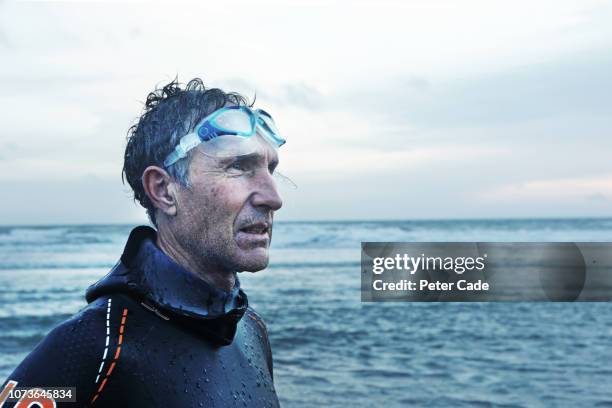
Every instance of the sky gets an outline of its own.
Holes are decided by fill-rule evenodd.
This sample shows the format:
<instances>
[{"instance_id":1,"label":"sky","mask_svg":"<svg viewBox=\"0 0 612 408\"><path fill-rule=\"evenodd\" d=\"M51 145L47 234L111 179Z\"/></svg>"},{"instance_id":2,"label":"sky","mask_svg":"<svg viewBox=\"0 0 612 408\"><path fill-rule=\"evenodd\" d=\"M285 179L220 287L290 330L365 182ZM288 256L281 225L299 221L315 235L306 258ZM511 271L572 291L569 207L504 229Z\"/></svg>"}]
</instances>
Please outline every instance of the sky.
<instances>
[{"instance_id":1,"label":"sky","mask_svg":"<svg viewBox=\"0 0 612 408\"><path fill-rule=\"evenodd\" d=\"M177 76L181 82L200 76L206 85L257 97L257 106L271 112L288 143L280 149L281 171L295 182L297 189L281 188L285 204L275 217L279 220L414 219L569 217L612 216L612 52L612 3L597 1L394 1L153 2L0 1L0 224L125 223L146 222L144 211L132 201L129 188L120 181L127 129L139 119L147 93Z\"/></svg>"}]
</instances>

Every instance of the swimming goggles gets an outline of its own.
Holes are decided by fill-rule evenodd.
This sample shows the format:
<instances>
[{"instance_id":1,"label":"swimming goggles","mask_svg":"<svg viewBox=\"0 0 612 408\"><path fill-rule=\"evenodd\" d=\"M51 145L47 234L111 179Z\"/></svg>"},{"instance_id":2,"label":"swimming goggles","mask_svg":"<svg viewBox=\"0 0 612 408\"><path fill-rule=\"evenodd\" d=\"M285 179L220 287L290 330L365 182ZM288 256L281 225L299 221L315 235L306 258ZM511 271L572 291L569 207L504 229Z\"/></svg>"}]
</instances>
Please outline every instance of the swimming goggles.
<instances>
[{"instance_id":1,"label":"swimming goggles","mask_svg":"<svg viewBox=\"0 0 612 408\"><path fill-rule=\"evenodd\" d=\"M245 155L255 152L260 143L255 135L259 134L275 148L282 146L287 141L280 136L272 117L266 112L260 109L253 110L245 106L229 106L217 110L198 123L192 132L182 137L172 153L168 155L164 161L164 167L168 167L185 157L189 151L201 144L204 153L218 158Z\"/></svg>"}]
</instances>

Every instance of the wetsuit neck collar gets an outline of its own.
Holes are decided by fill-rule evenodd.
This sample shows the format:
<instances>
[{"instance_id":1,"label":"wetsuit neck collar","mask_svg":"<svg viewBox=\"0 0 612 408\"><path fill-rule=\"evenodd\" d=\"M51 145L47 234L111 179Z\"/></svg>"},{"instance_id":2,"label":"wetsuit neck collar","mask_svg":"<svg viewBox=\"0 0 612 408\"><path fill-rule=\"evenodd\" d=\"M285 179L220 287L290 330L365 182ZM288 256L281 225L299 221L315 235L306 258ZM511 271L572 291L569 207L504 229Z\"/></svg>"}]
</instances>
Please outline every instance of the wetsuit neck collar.
<instances>
[{"instance_id":1,"label":"wetsuit neck collar","mask_svg":"<svg viewBox=\"0 0 612 408\"><path fill-rule=\"evenodd\" d=\"M141 226L132 230L120 262L108 275L88 289L87 300L94 299L104 293L114 291L129 292L136 295L142 300L170 314L180 322L201 329L221 344L229 344L233 339L238 321L242 318L248 306L247 296L240 288L240 282L236 276L235 287L228 292L216 288L175 262L156 246L156 231L149 227Z\"/></svg>"}]
</instances>

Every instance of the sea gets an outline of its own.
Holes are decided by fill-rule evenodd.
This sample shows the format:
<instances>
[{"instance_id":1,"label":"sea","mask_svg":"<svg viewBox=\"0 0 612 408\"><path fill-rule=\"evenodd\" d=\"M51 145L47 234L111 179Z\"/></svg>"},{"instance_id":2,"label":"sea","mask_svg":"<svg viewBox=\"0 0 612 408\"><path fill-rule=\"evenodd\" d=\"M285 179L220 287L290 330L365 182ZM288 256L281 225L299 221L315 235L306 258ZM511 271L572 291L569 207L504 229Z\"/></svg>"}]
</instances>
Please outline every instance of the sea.
<instances>
[{"instance_id":1,"label":"sea","mask_svg":"<svg viewBox=\"0 0 612 408\"><path fill-rule=\"evenodd\" d=\"M438 242L478 241L519 242L612 241L612 219L500 219L492 220L276 222L269 267L261 272L239 274L250 303L266 320L274 355L275 386L283 407L612 407L612 305L608 303L362 303L360 295L360 245L361 241ZM53 226L0 226L0 378L2 382L51 329L85 306L84 290L107 272L119 258L132 225L61 225Z\"/></svg>"}]
</instances>

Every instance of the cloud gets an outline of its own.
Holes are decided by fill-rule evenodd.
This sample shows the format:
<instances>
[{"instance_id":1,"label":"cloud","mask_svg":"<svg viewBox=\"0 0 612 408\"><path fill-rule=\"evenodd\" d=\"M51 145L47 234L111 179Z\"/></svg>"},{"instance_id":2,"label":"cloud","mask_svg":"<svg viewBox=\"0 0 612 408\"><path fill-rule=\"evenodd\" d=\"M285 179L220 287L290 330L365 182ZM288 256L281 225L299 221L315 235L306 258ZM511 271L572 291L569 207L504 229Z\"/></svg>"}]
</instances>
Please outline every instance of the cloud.
<instances>
[{"instance_id":1,"label":"cloud","mask_svg":"<svg viewBox=\"0 0 612 408\"><path fill-rule=\"evenodd\" d=\"M319 110L323 107L324 101L323 95L314 87L305 83L296 83L294 84L287 84L282 86L282 90L279 96L275 96L277 103L299 107L311 110Z\"/></svg>"},{"instance_id":2,"label":"cloud","mask_svg":"<svg viewBox=\"0 0 612 408\"><path fill-rule=\"evenodd\" d=\"M566 178L564 179L538 179L497 187L485 192L481 195L482 199L488 201L511 201L520 202L543 201L554 202L560 200L574 200L607 201L612 199L612 174L599 176Z\"/></svg>"},{"instance_id":3,"label":"cloud","mask_svg":"<svg viewBox=\"0 0 612 408\"><path fill-rule=\"evenodd\" d=\"M352 176L357 177L365 173L376 174L383 174L392 170L400 174L407 174L414 169L441 168L447 168L480 160L485 161L493 157L503 157L509 153L501 149L459 145L445 145L443 146L435 146L419 147L407 150L384 150L356 149L349 146L340 154L334 151L322 151L314 155L303 155L286 159L291 162L291 171L297 173L306 173L313 177L317 177L321 174L328 178ZM316 156L316 162L312 162Z\"/></svg>"},{"instance_id":4,"label":"cloud","mask_svg":"<svg viewBox=\"0 0 612 408\"><path fill-rule=\"evenodd\" d=\"M336 107L357 109L365 114L374 112L385 115L388 121L408 123L414 126L431 128L511 124L531 120L562 117L567 114L575 115L583 113L607 115L611 103L608 89L612 88L612 78L609 74L612 70L612 57L603 50L573 53L545 63L529 64L519 67L488 74L454 78L449 80L421 79L417 82L412 78L392 78L380 81L374 89L371 84L365 89L358 87L336 96Z\"/></svg>"}]
</instances>

